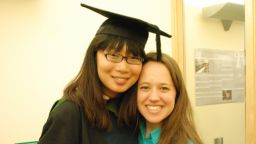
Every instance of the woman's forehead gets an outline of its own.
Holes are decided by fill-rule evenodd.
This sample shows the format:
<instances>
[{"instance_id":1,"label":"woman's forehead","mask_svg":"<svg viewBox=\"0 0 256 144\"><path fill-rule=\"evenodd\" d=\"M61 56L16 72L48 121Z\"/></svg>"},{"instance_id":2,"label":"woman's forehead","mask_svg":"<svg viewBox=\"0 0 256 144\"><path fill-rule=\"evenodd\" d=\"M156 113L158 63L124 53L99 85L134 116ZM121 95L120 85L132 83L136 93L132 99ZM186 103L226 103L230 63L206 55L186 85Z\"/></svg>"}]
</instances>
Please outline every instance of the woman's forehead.
<instances>
[{"instance_id":1,"label":"woman's forehead","mask_svg":"<svg viewBox=\"0 0 256 144\"><path fill-rule=\"evenodd\" d=\"M128 47L128 45L126 44L122 44L124 45L118 45L114 46L116 45L110 46L104 50L108 51L106 52L123 52L127 54L131 54L138 53L138 51L135 51L135 48Z\"/></svg>"}]
</instances>

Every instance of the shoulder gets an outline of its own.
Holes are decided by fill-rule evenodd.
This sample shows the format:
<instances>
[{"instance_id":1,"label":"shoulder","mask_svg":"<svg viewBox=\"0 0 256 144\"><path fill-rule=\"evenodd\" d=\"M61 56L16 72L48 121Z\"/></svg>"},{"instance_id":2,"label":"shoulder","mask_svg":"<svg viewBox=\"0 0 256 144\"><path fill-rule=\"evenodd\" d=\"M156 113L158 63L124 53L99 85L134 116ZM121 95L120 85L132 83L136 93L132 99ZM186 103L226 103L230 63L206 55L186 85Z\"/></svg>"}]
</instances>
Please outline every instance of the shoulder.
<instances>
[{"instance_id":1,"label":"shoulder","mask_svg":"<svg viewBox=\"0 0 256 144\"><path fill-rule=\"evenodd\" d=\"M79 138L79 134L81 126L80 122L81 116L81 108L71 101L65 100L59 99L61 100L56 101L52 107L48 118L43 128L42 134L41 134L39 142L41 144L47 143L48 144L59 144L57 143L65 144L69 144L71 143L78 144Z\"/></svg>"},{"instance_id":2,"label":"shoulder","mask_svg":"<svg viewBox=\"0 0 256 144\"><path fill-rule=\"evenodd\" d=\"M64 99L59 99L61 100L56 101L52 107L49 115L49 118L53 118L59 121L67 120L77 118L79 117L81 112L81 108L79 106L72 102L68 100Z\"/></svg>"},{"instance_id":3,"label":"shoulder","mask_svg":"<svg viewBox=\"0 0 256 144\"><path fill-rule=\"evenodd\" d=\"M54 104L51 109L51 113L55 113L59 111L63 111L67 112L71 111L75 111L79 109L79 106L75 104L76 103L70 101L63 98L62 98L58 100L54 103Z\"/></svg>"}]
</instances>

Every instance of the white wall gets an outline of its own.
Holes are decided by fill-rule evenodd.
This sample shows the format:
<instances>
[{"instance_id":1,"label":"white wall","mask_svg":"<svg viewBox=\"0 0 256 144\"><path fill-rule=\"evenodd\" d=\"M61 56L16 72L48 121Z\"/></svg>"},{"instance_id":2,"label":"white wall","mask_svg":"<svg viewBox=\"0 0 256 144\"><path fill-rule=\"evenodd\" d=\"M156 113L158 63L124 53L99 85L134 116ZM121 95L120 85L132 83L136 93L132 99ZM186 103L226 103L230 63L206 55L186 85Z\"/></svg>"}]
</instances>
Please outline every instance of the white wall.
<instances>
[{"instance_id":1,"label":"white wall","mask_svg":"<svg viewBox=\"0 0 256 144\"><path fill-rule=\"evenodd\" d=\"M215 49L232 50L239 50L244 49L244 22L234 21L231 26L229 31L225 31L220 21L216 19L206 19L202 17L202 7L209 2L214 2L212 1L203 1L206 2L202 4L200 0L185 0L184 6L185 18L185 41L186 63L186 78L188 91L191 97L192 102L195 114L196 124L205 144L213 144L216 137L223 137L224 141L224 144L245 144L245 102L237 103L233 103L221 104L202 106L195 106L195 81L194 50L197 48ZM226 2L223 0L215 0L214 3L221 3Z\"/></svg>"},{"instance_id":2,"label":"white wall","mask_svg":"<svg viewBox=\"0 0 256 144\"><path fill-rule=\"evenodd\" d=\"M81 2L85 2L94 6L114 11L119 11L120 13L141 18L157 25L166 32L171 33L170 9L171 5L169 0L156 1L154 0L112 0L108 1L102 0L86 0L82 1L74 0L0 0L0 64L1 68L0 75L0 94L1 98L0 105L1 124L0 122L0 143L9 144L17 142L36 140L39 138L43 125L47 119L48 113L54 101L61 97L63 89L68 82L74 77L80 68L87 46L94 35L98 27L105 18L85 9L79 6ZM162 47L164 52L170 53L171 49L170 39L162 38ZM155 50L155 37L153 34L149 39L146 50L148 51Z\"/></svg>"}]
</instances>

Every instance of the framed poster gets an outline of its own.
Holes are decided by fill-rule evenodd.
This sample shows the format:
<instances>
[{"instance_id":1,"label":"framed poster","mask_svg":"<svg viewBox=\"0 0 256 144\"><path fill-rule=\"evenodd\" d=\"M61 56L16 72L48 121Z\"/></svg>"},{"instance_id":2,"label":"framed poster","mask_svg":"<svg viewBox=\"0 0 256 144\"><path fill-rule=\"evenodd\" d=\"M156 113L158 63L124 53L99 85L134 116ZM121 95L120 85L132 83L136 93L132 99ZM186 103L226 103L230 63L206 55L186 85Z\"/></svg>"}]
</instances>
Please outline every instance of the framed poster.
<instances>
[{"instance_id":1,"label":"framed poster","mask_svg":"<svg viewBox=\"0 0 256 144\"><path fill-rule=\"evenodd\" d=\"M196 105L198 106L205 105L226 103L243 102L245 94L245 75L244 71L245 67L244 60L244 51L225 50L211 49L195 49L195 81Z\"/></svg>"}]
</instances>

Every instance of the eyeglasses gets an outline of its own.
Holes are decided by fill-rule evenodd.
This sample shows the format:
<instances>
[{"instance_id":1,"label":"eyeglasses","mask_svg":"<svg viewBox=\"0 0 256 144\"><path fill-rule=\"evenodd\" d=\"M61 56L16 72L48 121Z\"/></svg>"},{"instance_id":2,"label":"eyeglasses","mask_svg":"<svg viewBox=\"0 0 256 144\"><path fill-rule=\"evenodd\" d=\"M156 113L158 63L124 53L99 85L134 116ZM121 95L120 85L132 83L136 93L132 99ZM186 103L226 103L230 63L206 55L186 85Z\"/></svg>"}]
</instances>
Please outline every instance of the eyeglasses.
<instances>
[{"instance_id":1,"label":"eyeglasses","mask_svg":"<svg viewBox=\"0 0 256 144\"><path fill-rule=\"evenodd\" d=\"M128 64L137 65L138 65L142 64L143 60L143 58L136 56L123 56L119 54L110 53L106 53L104 54L107 60L114 63L120 63L124 58Z\"/></svg>"}]
</instances>

